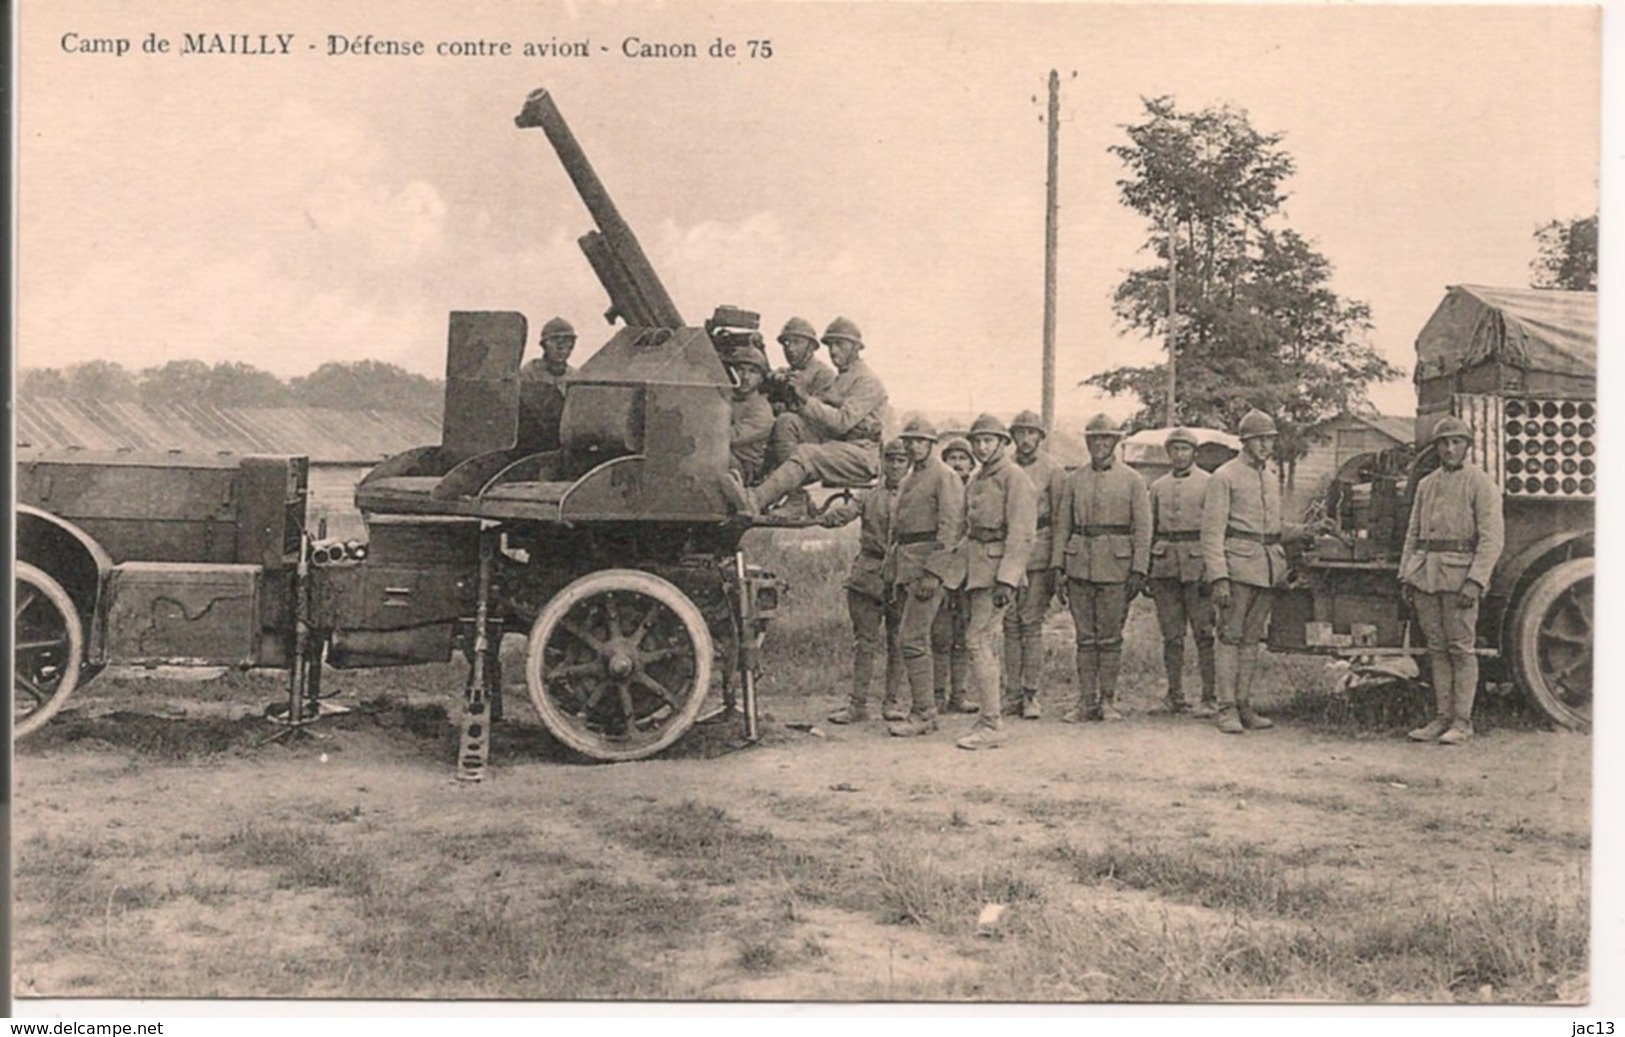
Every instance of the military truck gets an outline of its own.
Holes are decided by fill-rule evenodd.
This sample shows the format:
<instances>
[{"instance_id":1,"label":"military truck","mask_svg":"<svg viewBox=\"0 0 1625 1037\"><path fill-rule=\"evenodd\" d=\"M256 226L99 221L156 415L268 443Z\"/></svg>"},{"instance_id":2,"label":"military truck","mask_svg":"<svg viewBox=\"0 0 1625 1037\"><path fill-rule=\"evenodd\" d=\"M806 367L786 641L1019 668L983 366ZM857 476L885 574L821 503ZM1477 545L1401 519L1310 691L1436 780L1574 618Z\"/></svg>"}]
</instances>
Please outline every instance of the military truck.
<instances>
[{"instance_id":1,"label":"military truck","mask_svg":"<svg viewBox=\"0 0 1625 1037\"><path fill-rule=\"evenodd\" d=\"M1446 414L1461 417L1475 430L1471 460L1487 471L1502 490L1507 542L1480 611L1478 642L1489 679L1513 683L1556 724L1582 730L1590 728L1593 688L1595 497L1597 484L1596 303L1595 293L1453 285L1417 338L1415 443L1353 458L1334 475L1322 506L1338 522L1338 534L1319 538L1297 562L1292 585L1273 613L1271 649L1342 656L1367 664L1425 653L1399 595L1398 566L1416 483L1439 463L1429 442L1434 424Z\"/></svg>"},{"instance_id":2,"label":"military truck","mask_svg":"<svg viewBox=\"0 0 1625 1037\"><path fill-rule=\"evenodd\" d=\"M556 443L522 422L527 388L518 375L528 322L515 312L455 312L450 314L442 440L387 459L362 479L354 495L368 538L348 547L317 543L306 523L308 468L305 458L19 450L13 731L24 736L50 720L75 688L110 664L218 665L285 669L289 701L281 722L298 726L321 714L321 670L469 659L458 774L478 779L488 763L490 722L502 712L498 646L505 631L527 635L525 681L541 721L558 740L596 761L641 759L672 745L714 702L739 715L747 739L756 736L754 681L762 639L779 601L781 581L745 561L740 540L752 523L727 501L731 383L709 332L684 321L545 90L531 93L515 123L543 130L597 225L579 243L611 299L606 319L623 325L568 379Z\"/></svg>"}]
</instances>

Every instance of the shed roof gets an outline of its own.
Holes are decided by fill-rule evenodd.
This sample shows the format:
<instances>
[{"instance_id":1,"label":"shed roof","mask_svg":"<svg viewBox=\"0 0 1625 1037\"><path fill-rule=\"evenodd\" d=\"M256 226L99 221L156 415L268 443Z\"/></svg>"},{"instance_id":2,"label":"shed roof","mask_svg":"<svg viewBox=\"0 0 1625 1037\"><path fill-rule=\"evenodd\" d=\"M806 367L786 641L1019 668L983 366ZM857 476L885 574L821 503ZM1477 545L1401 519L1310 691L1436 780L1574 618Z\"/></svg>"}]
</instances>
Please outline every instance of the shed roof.
<instances>
[{"instance_id":1,"label":"shed roof","mask_svg":"<svg viewBox=\"0 0 1625 1037\"><path fill-rule=\"evenodd\" d=\"M147 451L179 450L188 453L246 453L305 455L318 464L370 464L410 448L440 442L439 415L422 409L387 412L292 407L276 408L225 408L180 403L150 404L57 398L20 398L16 400L18 450L71 448L100 451L126 450Z\"/></svg>"},{"instance_id":2,"label":"shed roof","mask_svg":"<svg viewBox=\"0 0 1625 1037\"><path fill-rule=\"evenodd\" d=\"M1491 360L1530 372L1595 378L1597 362L1597 293L1552 290L1453 285L1416 339L1418 381L1443 376Z\"/></svg>"}]
</instances>

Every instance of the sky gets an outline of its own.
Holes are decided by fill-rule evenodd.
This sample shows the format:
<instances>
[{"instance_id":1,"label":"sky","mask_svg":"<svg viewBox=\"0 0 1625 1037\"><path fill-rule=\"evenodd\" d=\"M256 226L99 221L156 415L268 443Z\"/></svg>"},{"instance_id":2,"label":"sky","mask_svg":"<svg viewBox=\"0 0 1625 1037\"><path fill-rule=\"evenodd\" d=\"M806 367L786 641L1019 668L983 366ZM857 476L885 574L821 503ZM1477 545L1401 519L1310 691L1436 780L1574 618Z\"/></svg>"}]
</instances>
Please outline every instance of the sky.
<instances>
[{"instance_id":1,"label":"sky","mask_svg":"<svg viewBox=\"0 0 1625 1037\"><path fill-rule=\"evenodd\" d=\"M1597 10L1559 7L1093 6L1075 4L603 3L247 3L153 2L128 6L74 0L23 4L19 15L18 365L27 368L106 358L136 369L178 358L245 361L288 378L331 360L380 359L432 377L442 374L448 310L518 309L536 330L555 313L578 325L583 355L607 337L604 296L574 241L593 226L540 131L512 123L528 91L546 85L690 324L725 302L760 311L770 336L793 313L822 326L839 313L857 321L895 408L1009 412L1039 405L1041 366L1047 71L1062 74L1057 352L1058 413L1080 420L1099 409L1126 415L1132 402L1104 400L1077 382L1116 364L1156 362L1162 345L1122 333L1110 314L1111 291L1129 269L1148 263L1145 223L1118 201L1119 161L1109 153L1150 96L1244 109L1258 131L1280 133L1297 166L1283 218L1333 262L1333 288L1372 307L1372 344L1408 374L1415 336L1451 283L1526 284L1537 225L1596 211L1601 53ZM288 55L183 55L184 33L294 34ZM627 58L626 38L652 42L735 43L735 58ZM329 55L329 36L424 41L424 57ZM436 57L439 41L509 41L511 57ZM524 42L588 41L590 58L522 57ZM1372 392L1384 412L1415 410L1408 377ZM124 37L131 54L83 53L83 41ZM171 42L170 54L141 53L148 32ZM747 57L751 40L771 40L772 57Z\"/></svg>"}]
</instances>

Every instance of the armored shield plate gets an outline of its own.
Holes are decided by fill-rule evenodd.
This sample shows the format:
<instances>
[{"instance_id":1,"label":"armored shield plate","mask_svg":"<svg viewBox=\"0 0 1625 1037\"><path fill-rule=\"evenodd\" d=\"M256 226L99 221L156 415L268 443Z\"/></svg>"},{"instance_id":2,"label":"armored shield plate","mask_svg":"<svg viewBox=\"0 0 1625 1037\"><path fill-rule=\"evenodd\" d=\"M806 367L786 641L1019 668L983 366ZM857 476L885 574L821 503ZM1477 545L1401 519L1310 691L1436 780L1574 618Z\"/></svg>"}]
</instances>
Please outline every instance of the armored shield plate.
<instances>
[{"instance_id":1,"label":"armored shield plate","mask_svg":"<svg viewBox=\"0 0 1625 1037\"><path fill-rule=\"evenodd\" d=\"M517 441L520 405L519 367L527 336L525 316L516 312L476 312L454 311L450 315L442 446L445 451L459 458L512 448Z\"/></svg>"}]
</instances>

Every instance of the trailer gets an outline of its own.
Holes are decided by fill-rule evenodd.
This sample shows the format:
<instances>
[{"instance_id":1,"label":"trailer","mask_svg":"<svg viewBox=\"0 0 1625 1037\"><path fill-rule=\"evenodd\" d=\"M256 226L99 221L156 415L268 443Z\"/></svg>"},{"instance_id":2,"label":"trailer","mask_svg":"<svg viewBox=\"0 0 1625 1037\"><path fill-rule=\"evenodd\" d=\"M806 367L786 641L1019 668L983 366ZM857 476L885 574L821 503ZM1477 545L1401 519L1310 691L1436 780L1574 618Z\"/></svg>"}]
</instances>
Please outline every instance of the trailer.
<instances>
[{"instance_id":1,"label":"trailer","mask_svg":"<svg viewBox=\"0 0 1625 1037\"><path fill-rule=\"evenodd\" d=\"M1321 506L1338 524L1337 534L1320 537L1295 563L1293 576L1273 615L1269 638L1272 650L1331 655L1367 663L1402 656L1426 656L1420 635L1401 601L1397 568L1416 484L1439 464L1428 442L1436 422L1447 414L1461 417L1475 430L1471 461L1486 470L1502 491L1507 543L1482 602L1477 639L1487 679L1512 683L1557 725L1587 731L1592 722L1597 421L1596 293L1453 285L1417 338L1415 443L1353 458L1334 476Z\"/></svg>"}]
</instances>

